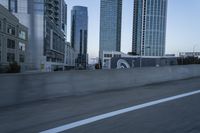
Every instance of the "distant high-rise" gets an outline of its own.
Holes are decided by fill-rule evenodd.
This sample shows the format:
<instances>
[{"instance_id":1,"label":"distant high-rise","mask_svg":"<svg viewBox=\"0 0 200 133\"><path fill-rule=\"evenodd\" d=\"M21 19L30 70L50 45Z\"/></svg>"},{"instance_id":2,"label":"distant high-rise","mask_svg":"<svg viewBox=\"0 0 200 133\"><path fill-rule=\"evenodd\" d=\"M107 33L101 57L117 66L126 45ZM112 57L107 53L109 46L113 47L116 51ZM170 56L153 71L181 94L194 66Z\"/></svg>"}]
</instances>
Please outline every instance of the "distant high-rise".
<instances>
[{"instance_id":1,"label":"distant high-rise","mask_svg":"<svg viewBox=\"0 0 200 133\"><path fill-rule=\"evenodd\" d=\"M48 71L53 70L62 69L64 64L65 50L66 37L67 33L66 29L67 25L67 6L64 0L0 0L0 3L16 16L22 24L28 27L29 33L28 37L29 41L28 47L26 51L27 59L26 57L27 63L31 66L27 69L41 70L43 71L48 69Z\"/></svg>"},{"instance_id":2,"label":"distant high-rise","mask_svg":"<svg viewBox=\"0 0 200 133\"><path fill-rule=\"evenodd\" d=\"M103 51L120 51L121 47L121 30L122 12L122 0L101 0L100 19L100 48L99 55L101 59L102 57Z\"/></svg>"},{"instance_id":3,"label":"distant high-rise","mask_svg":"<svg viewBox=\"0 0 200 133\"><path fill-rule=\"evenodd\" d=\"M166 30L167 10L167 6L168 0L134 0L134 9L133 30L133 37L132 48L132 52L137 55L148 56L164 56L165 52L165 46Z\"/></svg>"},{"instance_id":4,"label":"distant high-rise","mask_svg":"<svg viewBox=\"0 0 200 133\"><path fill-rule=\"evenodd\" d=\"M77 54L76 65L78 67L84 68L85 69L87 65L88 62L87 55L88 57L87 52L88 32L88 12L87 7L79 6L74 6L71 12L71 45L74 49L76 54Z\"/></svg>"}]
</instances>

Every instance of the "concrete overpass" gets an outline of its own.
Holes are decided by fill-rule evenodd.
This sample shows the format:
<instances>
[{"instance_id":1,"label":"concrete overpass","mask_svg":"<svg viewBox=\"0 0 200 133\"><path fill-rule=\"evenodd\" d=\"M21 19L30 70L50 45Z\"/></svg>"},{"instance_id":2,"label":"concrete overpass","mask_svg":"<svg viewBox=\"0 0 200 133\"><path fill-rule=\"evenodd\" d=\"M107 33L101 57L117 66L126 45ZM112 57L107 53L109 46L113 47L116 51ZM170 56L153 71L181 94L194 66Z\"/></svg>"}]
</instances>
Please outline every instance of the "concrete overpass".
<instances>
[{"instance_id":1,"label":"concrete overpass","mask_svg":"<svg viewBox=\"0 0 200 133\"><path fill-rule=\"evenodd\" d=\"M141 133L173 133L200 133L200 108L199 104L200 98L200 79L198 75L182 79L160 82L139 86L127 87L115 90L113 89L78 95L71 95L64 97L48 98L4 106L0 107L0 131L5 133L10 132L20 133L49 132L47 133L55 132L78 133L134 133L132 132ZM178 71L184 72L182 71L190 70L182 67ZM0 78L5 80L6 75ZM1 86L2 91L6 87ZM1 98L1 104L3 100L9 100ZM193 71L199 68L191 70Z\"/></svg>"}]
</instances>

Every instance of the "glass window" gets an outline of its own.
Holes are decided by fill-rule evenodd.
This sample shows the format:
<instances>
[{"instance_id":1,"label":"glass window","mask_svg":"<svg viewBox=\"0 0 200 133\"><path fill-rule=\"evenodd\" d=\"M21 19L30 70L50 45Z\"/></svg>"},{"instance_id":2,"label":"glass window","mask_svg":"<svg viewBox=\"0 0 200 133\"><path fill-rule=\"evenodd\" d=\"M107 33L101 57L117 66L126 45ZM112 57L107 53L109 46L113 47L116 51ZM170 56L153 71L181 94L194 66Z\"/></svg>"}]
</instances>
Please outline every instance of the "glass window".
<instances>
[{"instance_id":1,"label":"glass window","mask_svg":"<svg viewBox=\"0 0 200 133\"><path fill-rule=\"evenodd\" d=\"M121 57L121 55L117 54L115 54L114 57Z\"/></svg>"},{"instance_id":2,"label":"glass window","mask_svg":"<svg viewBox=\"0 0 200 133\"><path fill-rule=\"evenodd\" d=\"M21 54L20 53L19 61L23 63L25 60L25 56Z\"/></svg>"},{"instance_id":3,"label":"glass window","mask_svg":"<svg viewBox=\"0 0 200 133\"><path fill-rule=\"evenodd\" d=\"M39 3L44 3L44 0L34 0L34 2Z\"/></svg>"},{"instance_id":4,"label":"glass window","mask_svg":"<svg viewBox=\"0 0 200 133\"><path fill-rule=\"evenodd\" d=\"M15 27L9 24L7 28L7 32L8 34L15 35Z\"/></svg>"},{"instance_id":5,"label":"glass window","mask_svg":"<svg viewBox=\"0 0 200 133\"><path fill-rule=\"evenodd\" d=\"M15 41L10 39L8 39L7 42L7 48L14 49L15 49Z\"/></svg>"},{"instance_id":6,"label":"glass window","mask_svg":"<svg viewBox=\"0 0 200 133\"><path fill-rule=\"evenodd\" d=\"M9 0L9 11L12 12L17 13L17 0Z\"/></svg>"},{"instance_id":7,"label":"glass window","mask_svg":"<svg viewBox=\"0 0 200 133\"><path fill-rule=\"evenodd\" d=\"M19 50L24 51L25 51L25 44L20 42L19 43Z\"/></svg>"},{"instance_id":8,"label":"glass window","mask_svg":"<svg viewBox=\"0 0 200 133\"><path fill-rule=\"evenodd\" d=\"M26 32L21 30L19 33L19 38L25 40L26 38Z\"/></svg>"},{"instance_id":9,"label":"glass window","mask_svg":"<svg viewBox=\"0 0 200 133\"><path fill-rule=\"evenodd\" d=\"M34 9L37 15L38 14L43 14L44 12L44 4L43 0L35 0L34 3Z\"/></svg>"},{"instance_id":10,"label":"glass window","mask_svg":"<svg viewBox=\"0 0 200 133\"><path fill-rule=\"evenodd\" d=\"M35 3L34 9L36 10L43 11L44 9L44 4L42 3Z\"/></svg>"},{"instance_id":11,"label":"glass window","mask_svg":"<svg viewBox=\"0 0 200 133\"><path fill-rule=\"evenodd\" d=\"M15 60L15 54L13 53L7 53L7 61L10 62L14 62Z\"/></svg>"},{"instance_id":12,"label":"glass window","mask_svg":"<svg viewBox=\"0 0 200 133\"><path fill-rule=\"evenodd\" d=\"M112 54L104 54L104 57L112 57Z\"/></svg>"}]
</instances>

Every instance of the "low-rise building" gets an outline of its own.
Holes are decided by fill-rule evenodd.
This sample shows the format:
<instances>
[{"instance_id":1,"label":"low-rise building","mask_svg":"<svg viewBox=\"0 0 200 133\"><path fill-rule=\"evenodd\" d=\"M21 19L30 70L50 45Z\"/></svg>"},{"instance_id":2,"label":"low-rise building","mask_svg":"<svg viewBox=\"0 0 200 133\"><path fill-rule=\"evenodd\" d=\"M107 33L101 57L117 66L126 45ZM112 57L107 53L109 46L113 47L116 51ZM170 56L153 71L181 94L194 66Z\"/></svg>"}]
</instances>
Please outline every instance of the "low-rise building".
<instances>
[{"instance_id":1,"label":"low-rise building","mask_svg":"<svg viewBox=\"0 0 200 133\"><path fill-rule=\"evenodd\" d=\"M200 52L180 52L179 55L181 57L194 57L192 56L196 57L200 57Z\"/></svg>"},{"instance_id":2,"label":"low-rise building","mask_svg":"<svg viewBox=\"0 0 200 133\"><path fill-rule=\"evenodd\" d=\"M178 65L177 61L177 57L170 57L162 56L158 57L152 56L141 56L143 57L138 56L134 56L132 57L123 57L119 58L117 56L117 58L115 57L111 59L111 63L110 65L111 69L115 69L128 68L145 67L160 67L167 66Z\"/></svg>"},{"instance_id":3,"label":"low-rise building","mask_svg":"<svg viewBox=\"0 0 200 133\"><path fill-rule=\"evenodd\" d=\"M144 67L159 67L164 66L177 65L177 57L158 56L134 56L125 54L125 53L113 51L109 52L110 51L104 51L103 54L102 68L105 69L114 69L127 68Z\"/></svg>"},{"instance_id":4,"label":"low-rise building","mask_svg":"<svg viewBox=\"0 0 200 133\"><path fill-rule=\"evenodd\" d=\"M105 69L111 69L111 59L114 57L132 57L129 55L125 54L121 52L115 51L103 51L103 55L101 63L102 63L102 68Z\"/></svg>"},{"instance_id":5,"label":"low-rise building","mask_svg":"<svg viewBox=\"0 0 200 133\"><path fill-rule=\"evenodd\" d=\"M28 29L24 25L20 24L18 19L12 14L4 7L1 4L0 7L0 69L5 72L11 62L12 63L16 62L21 67L21 71L24 71L26 68L26 50L28 43Z\"/></svg>"}]
</instances>

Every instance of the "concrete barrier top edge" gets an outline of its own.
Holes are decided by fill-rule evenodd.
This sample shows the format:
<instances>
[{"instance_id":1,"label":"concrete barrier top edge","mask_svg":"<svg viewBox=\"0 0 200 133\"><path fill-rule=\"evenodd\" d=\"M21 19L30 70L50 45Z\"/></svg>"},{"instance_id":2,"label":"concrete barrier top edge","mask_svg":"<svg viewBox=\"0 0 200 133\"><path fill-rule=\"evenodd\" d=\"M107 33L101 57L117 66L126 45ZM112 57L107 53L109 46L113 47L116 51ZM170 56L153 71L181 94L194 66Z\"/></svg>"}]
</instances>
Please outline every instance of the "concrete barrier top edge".
<instances>
[{"instance_id":1,"label":"concrete barrier top edge","mask_svg":"<svg viewBox=\"0 0 200 133\"><path fill-rule=\"evenodd\" d=\"M49 75L54 74L65 74L84 73L84 74L87 73L85 74L89 73L88 74L92 72L92 73L107 72L105 73L110 72L114 72L118 71L119 72L128 71L132 71L139 70L137 71L144 70L155 70L155 68L160 69L166 68L179 67L191 67L200 66L200 65L175 65L177 66L172 66L156 67L144 67L140 68L126 69L113 69L97 70L75 70L56 72L36 72L30 73L32 72L28 73L16 73L4 74L0 74L0 77L9 76L16 76L31 75L47 75L51 74Z\"/></svg>"}]
</instances>

